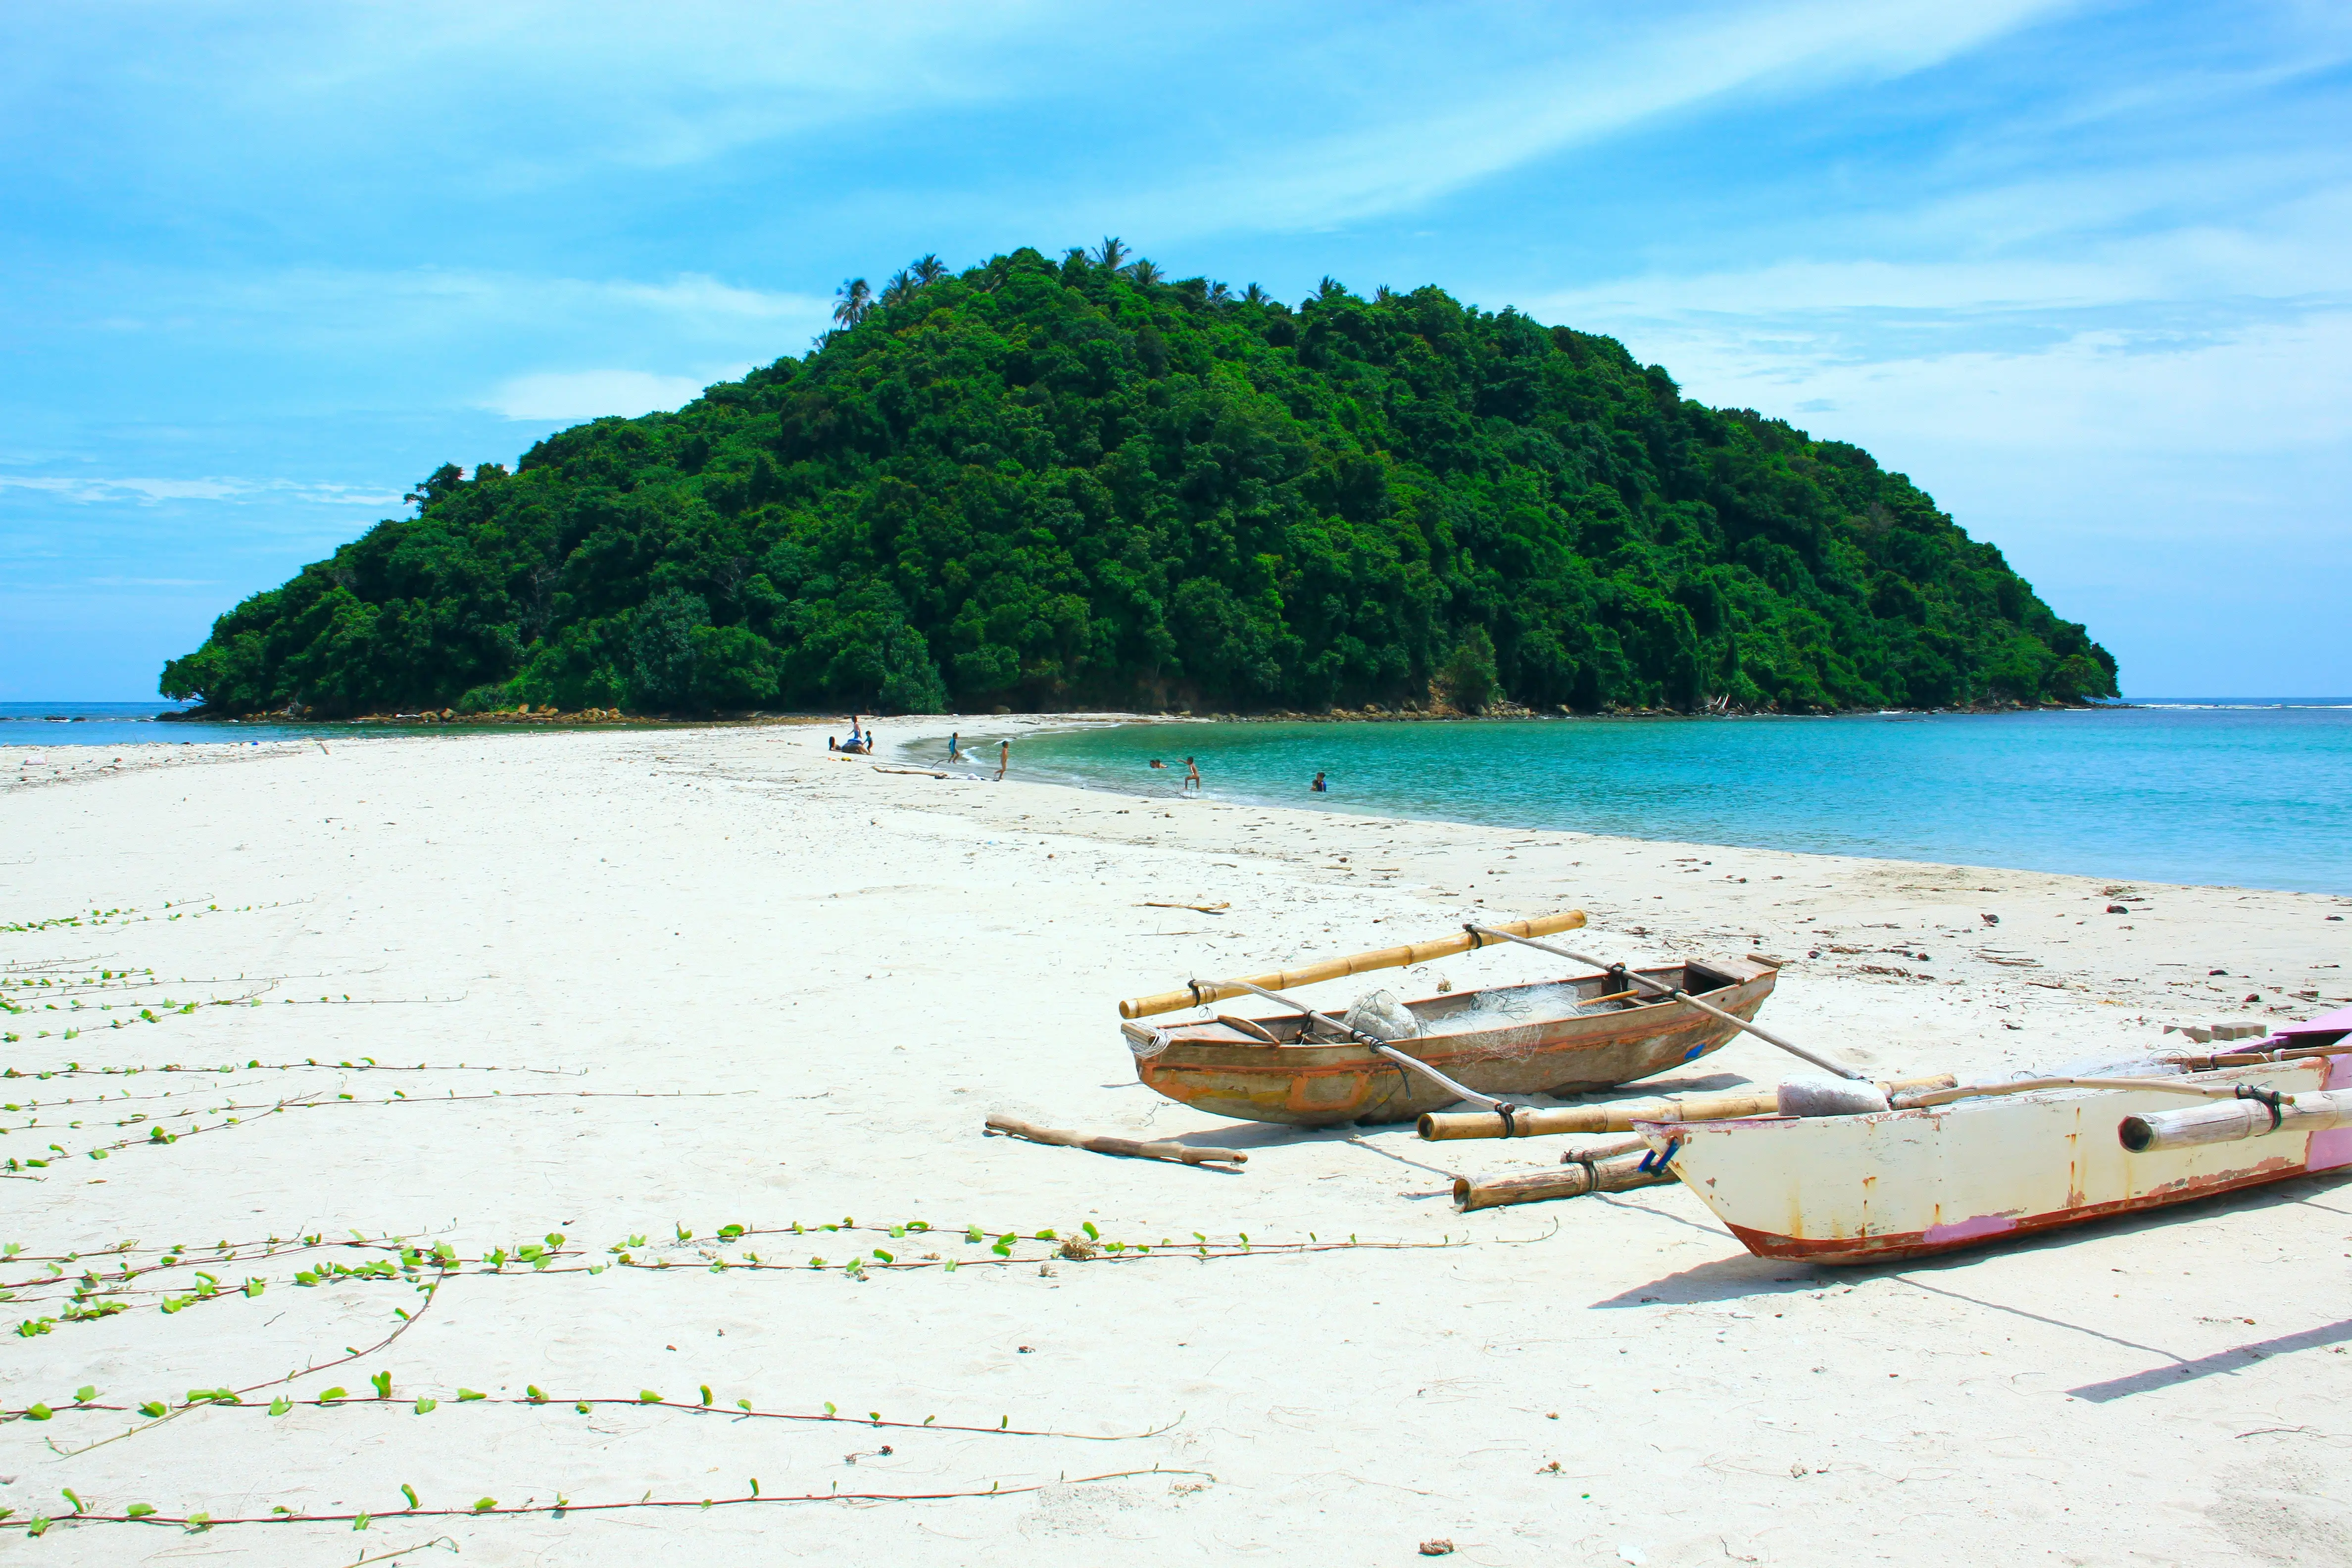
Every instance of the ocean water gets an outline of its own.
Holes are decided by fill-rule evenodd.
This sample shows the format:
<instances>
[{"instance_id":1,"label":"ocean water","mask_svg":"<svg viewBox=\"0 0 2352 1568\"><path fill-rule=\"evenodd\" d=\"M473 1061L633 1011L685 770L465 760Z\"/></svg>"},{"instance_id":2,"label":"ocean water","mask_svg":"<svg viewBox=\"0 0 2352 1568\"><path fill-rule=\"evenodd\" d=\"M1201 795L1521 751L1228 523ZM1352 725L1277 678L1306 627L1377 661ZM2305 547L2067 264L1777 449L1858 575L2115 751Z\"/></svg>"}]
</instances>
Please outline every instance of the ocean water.
<instances>
[{"instance_id":1,"label":"ocean water","mask_svg":"<svg viewBox=\"0 0 2352 1568\"><path fill-rule=\"evenodd\" d=\"M160 715L181 710L184 705L160 701L132 702L0 702L0 745L70 745L97 747L205 741L246 742L310 736L318 728L266 722L162 721Z\"/></svg>"},{"instance_id":2,"label":"ocean water","mask_svg":"<svg viewBox=\"0 0 2352 1568\"><path fill-rule=\"evenodd\" d=\"M1436 722L1134 724L1059 731L1015 741L1015 773L1142 795L1176 795L1184 755L1197 757L1211 798L1681 841L2036 869L2137 880L2234 885L2352 895L2352 703L2284 704L2253 701L2169 703L2017 714L1892 714L1821 718L1653 719ZM967 731L967 749L994 758L984 720ZM927 761L944 754L944 744L906 749ZM1316 772L1327 773L1329 794L1308 793Z\"/></svg>"}]
</instances>

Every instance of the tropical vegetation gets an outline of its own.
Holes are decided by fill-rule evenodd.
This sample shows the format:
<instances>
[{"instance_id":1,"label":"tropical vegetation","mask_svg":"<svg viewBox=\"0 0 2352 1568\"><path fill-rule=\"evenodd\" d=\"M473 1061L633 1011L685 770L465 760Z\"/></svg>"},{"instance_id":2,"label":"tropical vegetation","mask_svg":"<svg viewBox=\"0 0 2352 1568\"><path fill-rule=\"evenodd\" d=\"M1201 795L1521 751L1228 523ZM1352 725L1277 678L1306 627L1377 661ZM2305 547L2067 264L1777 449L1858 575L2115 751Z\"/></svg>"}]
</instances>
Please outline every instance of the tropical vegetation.
<instances>
[{"instance_id":1,"label":"tropical vegetation","mask_svg":"<svg viewBox=\"0 0 2352 1568\"><path fill-rule=\"evenodd\" d=\"M677 412L599 419L548 437L508 467L441 468L407 498L416 505L221 616L203 647L164 667L162 690L228 713L298 709L331 714L526 704L677 713L819 708L913 710L1101 706L1252 710L1428 704L1807 710L2084 699L2116 692L2116 661L1916 487L1859 448L1747 410L1706 407L1612 339L1462 304L1434 287L1359 297L1330 279L1298 306L1202 278L1172 279L1110 238L1057 259L1024 248L957 273L927 256L875 289L852 279L813 350L713 386Z\"/></svg>"}]
</instances>

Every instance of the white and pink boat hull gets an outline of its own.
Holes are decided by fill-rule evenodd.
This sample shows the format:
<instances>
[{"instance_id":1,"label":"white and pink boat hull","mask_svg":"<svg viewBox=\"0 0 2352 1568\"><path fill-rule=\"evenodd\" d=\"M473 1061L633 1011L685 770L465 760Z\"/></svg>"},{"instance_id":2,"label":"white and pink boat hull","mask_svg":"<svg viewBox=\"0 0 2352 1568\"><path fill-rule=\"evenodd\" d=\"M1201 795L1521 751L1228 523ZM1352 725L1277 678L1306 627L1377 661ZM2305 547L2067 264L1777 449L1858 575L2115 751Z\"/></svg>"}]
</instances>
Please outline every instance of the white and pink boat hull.
<instances>
[{"instance_id":1,"label":"white and pink boat hull","mask_svg":"<svg viewBox=\"0 0 2352 1568\"><path fill-rule=\"evenodd\" d=\"M1827 1264L1853 1264L1914 1258L2352 1165L2352 1128L2275 1132L2235 1142L2130 1153L2117 1132L2124 1117L2177 1110L2196 1101L2154 1089L2053 1089L1877 1114L1645 1125L1641 1130L1690 1189L1759 1257ZM2200 1082L2256 1084L2289 1093L2352 1087L2352 1058L2330 1056L2244 1066L2196 1075ZM2245 1048L2321 1043L2352 1030L2352 1009Z\"/></svg>"}]
</instances>

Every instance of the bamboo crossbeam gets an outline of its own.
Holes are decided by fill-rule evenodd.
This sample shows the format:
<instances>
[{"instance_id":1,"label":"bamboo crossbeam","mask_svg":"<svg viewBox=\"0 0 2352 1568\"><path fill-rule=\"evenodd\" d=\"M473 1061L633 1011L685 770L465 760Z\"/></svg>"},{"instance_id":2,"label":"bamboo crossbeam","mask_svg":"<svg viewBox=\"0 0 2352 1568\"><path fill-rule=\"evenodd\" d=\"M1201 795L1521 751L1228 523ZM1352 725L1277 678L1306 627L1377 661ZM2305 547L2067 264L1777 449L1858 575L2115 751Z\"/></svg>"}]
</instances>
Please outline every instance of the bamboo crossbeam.
<instances>
[{"instance_id":1,"label":"bamboo crossbeam","mask_svg":"<svg viewBox=\"0 0 2352 1568\"><path fill-rule=\"evenodd\" d=\"M1779 1114L1778 1089L1709 1092L1565 1107L1515 1108L1508 1136L1631 1132L1637 1123L1732 1120ZM1418 1118L1418 1133L1426 1142L1506 1137L1504 1119L1488 1111L1458 1113L1431 1112ZM1956 1080L1950 1074L1881 1083L1878 1087L1891 1097L1911 1091L1950 1089Z\"/></svg>"},{"instance_id":2,"label":"bamboo crossbeam","mask_svg":"<svg viewBox=\"0 0 2352 1568\"><path fill-rule=\"evenodd\" d=\"M1775 1090L1696 1094L1580 1106L1515 1109L1511 1121L1512 1136L1632 1131L1635 1123L1727 1120L1776 1113L1777 1100ZM1427 1142L1506 1137L1503 1118L1492 1111L1458 1113L1429 1112L1418 1118L1419 1135Z\"/></svg>"},{"instance_id":3,"label":"bamboo crossbeam","mask_svg":"<svg viewBox=\"0 0 2352 1568\"><path fill-rule=\"evenodd\" d=\"M1287 990L1378 969L1404 967L1473 950L1484 944L1482 938L1467 931L1447 937L1321 961L1295 969L1247 977L1247 984L1275 990ZM1218 985L1200 984L1175 991L1124 1000L1118 1005L1120 1017L1129 1019L1199 1006L1249 993L1242 983L1229 982ZM1581 928L1587 923L1583 910L1499 924L1496 929L1517 936L1547 935Z\"/></svg>"}]
</instances>

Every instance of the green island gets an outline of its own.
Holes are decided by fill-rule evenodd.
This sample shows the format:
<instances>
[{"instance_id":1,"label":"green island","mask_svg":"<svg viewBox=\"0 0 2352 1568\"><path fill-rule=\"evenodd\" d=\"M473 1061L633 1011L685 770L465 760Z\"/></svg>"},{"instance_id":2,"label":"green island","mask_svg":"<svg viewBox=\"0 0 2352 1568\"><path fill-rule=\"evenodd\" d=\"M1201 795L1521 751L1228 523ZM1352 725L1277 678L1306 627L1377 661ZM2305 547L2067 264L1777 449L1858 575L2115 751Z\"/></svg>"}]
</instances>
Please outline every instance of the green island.
<instances>
[{"instance_id":1,"label":"green island","mask_svg":"<svg viewBox=\"0 0 2352 1568\"><path fill-rule=\"evenodd\" d=\"M1687 402L1664 367L1641 365L1618 341L1462 304L1434 287L1361 298L1330 279L1298 307L1199 278L1172 279L1110 240L1056 260L1027 247L955 274L928 256L875 294L856 280L814 349L715 386L677 412L599 419L547 437L507 468L444 466L407 498L418 504L219 617L203 647L164 666L161 691L225 715L553 708L691 715L787 708L911 711L1127 708L1253 711L1361 708L1817 711L2074 701L2116 694L2115 659L1909 481L1860 449L1756 414Z\"/></svg>"}]
</instances>

